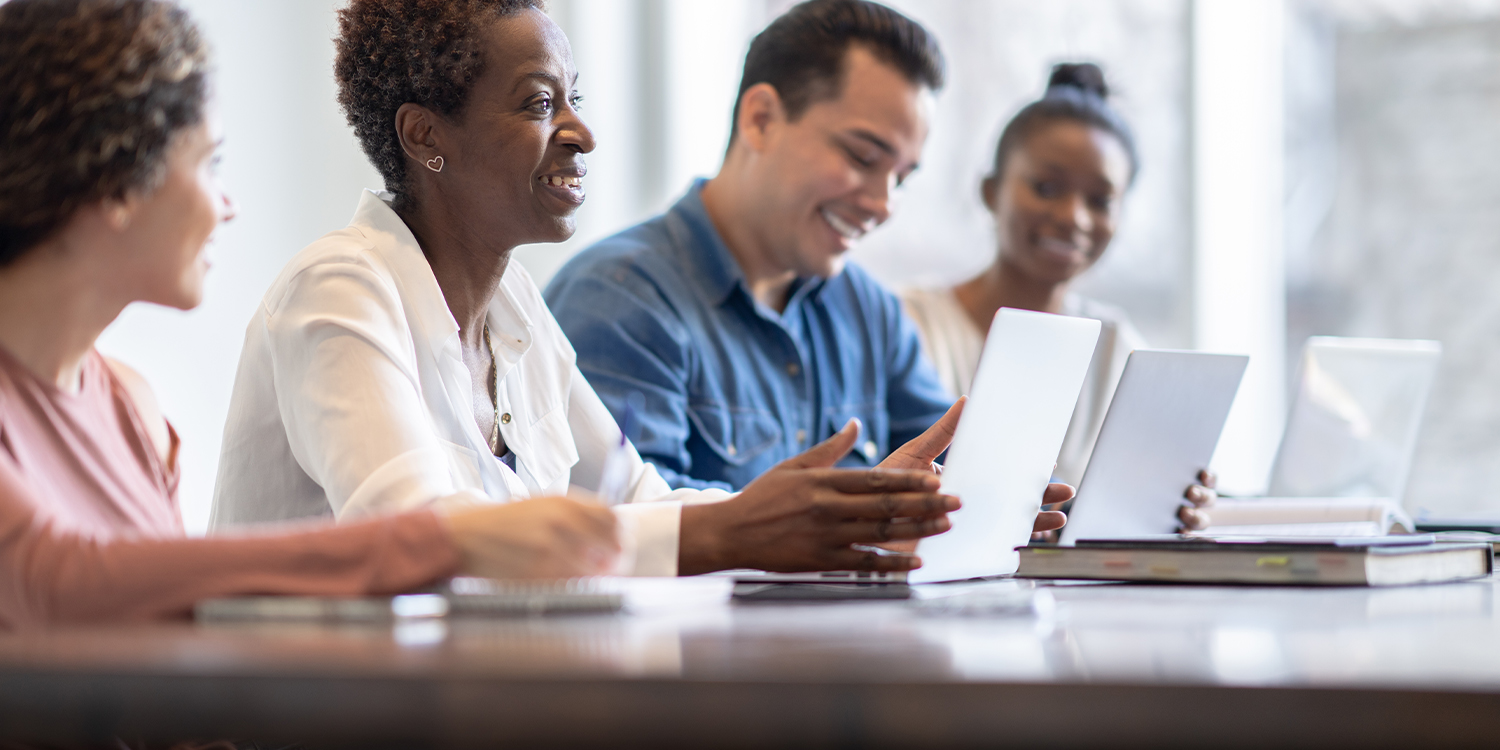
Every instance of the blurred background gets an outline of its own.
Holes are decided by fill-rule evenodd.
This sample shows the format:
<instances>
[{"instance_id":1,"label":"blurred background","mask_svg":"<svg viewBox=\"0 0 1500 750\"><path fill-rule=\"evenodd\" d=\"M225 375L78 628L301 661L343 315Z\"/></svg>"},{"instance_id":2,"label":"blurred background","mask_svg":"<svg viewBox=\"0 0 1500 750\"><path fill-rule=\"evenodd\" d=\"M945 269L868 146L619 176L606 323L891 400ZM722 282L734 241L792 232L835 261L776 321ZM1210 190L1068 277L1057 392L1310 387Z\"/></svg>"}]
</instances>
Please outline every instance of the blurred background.
<instances>
[{"instance_id":1,"label":"blurred background","mask_svg":"<svg viewBox=\"0 0 1500 750\"><path fill-rule=\"evenodd\" d=\"M858 247L854 257L889 285L954 283L991 262L995 238L977 193L1005 119L1040 93L1052 63L1079 59L1101 63L1140 141L1144 170L1127 200L1124 226L1080 291L1125 308L1153 346L1251 353L1254 360L1214 462L1227 488L1250 493L1264 487L1285 418L1286 394L1303 341L1312 334L1438 339L1446 348L1405 498L1407 508L1444 515L1500 515L1500 500L1488 495L1500 476L1500 311L1500 272L1500 0L936 0L891 1L939 36L951 67L922 167L901 192L897 216ZM290 256L322 234L346 225L363 187L380 188L337 108L331 69L338 0L184 0L218 50L218 103L226 133L222 175L241 212L216 238L205 305L189 313L135 306L107 333L100 347L144 371L185 440L182 514L192 534L206 526L222 428L245 327L264 290ZM549 11L572 39L587 120L597 136L577 237L565 244L522 248L519 257L541 284L577 249L668 207L696 176L715 174L726 141L741 62L751 36L792 3L780 0L551 0Z\"/></svg>"}]
</instances>

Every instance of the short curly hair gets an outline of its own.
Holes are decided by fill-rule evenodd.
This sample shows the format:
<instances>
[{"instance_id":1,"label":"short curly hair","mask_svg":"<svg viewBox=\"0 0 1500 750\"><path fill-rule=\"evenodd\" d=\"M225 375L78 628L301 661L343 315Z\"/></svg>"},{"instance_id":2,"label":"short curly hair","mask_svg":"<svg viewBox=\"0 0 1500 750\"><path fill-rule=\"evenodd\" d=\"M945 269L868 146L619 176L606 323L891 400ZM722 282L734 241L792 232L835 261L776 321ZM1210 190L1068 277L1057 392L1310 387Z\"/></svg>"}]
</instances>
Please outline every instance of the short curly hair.
<instances>
[{"instance_id":1,"label":"short curly hair","mask_svg":"<svg viewBox=\"0 0 1500 750\"><path fill-rule=\"evenodd\" d=\"M98 201L156 189L164 177L167 152L177 133L202 121L208 82L208 46L186 12L161 0L13 0L0 5L0 266L7 266L64 225L79 208Z\"/></svg>"},{"instance_id":2,"label":"short curly hair","mask_svg":"<svg viewBox=\"0 0 1500 750\"><path fill-rule=\"evenodd\" d=\"M543 0L354 0L338 13L339 24L334 71L339 90L338 100L365 153L384 179L387 190L398 195L406 192L406 161L395 126L395 113L404 103L420 104L448 118L461 117L473 85L485 69L477 34L482 21L515 15L529 9L545 10Z\"/></svg>"}]
</instances>

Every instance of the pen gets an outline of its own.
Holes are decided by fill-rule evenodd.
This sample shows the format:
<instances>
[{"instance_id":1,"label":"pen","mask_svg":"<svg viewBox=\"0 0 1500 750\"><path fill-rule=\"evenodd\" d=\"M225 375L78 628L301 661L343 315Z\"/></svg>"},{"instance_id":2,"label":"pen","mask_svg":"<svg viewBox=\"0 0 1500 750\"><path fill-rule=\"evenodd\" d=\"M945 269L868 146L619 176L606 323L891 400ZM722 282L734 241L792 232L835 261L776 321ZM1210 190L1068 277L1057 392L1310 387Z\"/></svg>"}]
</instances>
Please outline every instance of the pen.
<instances>
[{"instance_id":1,"label":"pen","mask_svg":"<svg viewBox=\"0 0 1500 750\"><path fill-rule=\"evenodd\" d=\"M598 496L603 503L609 507L627 502L631 475L630 444L628 437L635 423L637 409L643 408L644 397L638 393L632 393L627 397L621 420L619 440L606 457L602 470Z\"/></svg>"}]
</instances>

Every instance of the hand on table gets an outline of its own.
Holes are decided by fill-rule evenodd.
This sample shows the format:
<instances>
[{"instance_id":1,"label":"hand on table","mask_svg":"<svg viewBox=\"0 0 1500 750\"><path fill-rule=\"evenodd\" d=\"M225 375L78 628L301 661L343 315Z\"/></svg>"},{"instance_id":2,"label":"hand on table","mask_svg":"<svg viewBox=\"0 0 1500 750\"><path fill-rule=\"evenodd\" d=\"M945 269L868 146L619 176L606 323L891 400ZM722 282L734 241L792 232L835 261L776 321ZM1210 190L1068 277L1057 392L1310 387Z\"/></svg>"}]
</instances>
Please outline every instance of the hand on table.
<instances>
[{"instance_id":1,"label":"hand on table","mask_svg":"<svg viewBox=\"0 0 1500 750\"><path fill-rule=\"evenodd\" d=\"M1205 469L1198 473L1198 484L1191 485L1184 493L1185 502L1179 510L1178 516L1184 530L1200 530L1208 527L1212 521L1207 510L1213 506L1218 497L1215 489L1217 478L1215 474Z\"/></svg>"},{"instance_id":2,"label":"hand on table","mask_svg":"<svg viewBox=\"0 0 1500 750\"><path fill-rule=\"evenodd\" d=\"M940 482L927 461L923 471L880 468L865 470L831 468L851 450L858 436L858 423L853 421L819 445L772 468L731 499L716 503L683 507L679 548L679 574L689 575L726 569L751 568L782 572L834 570L906 571L920 566L920 560L912 555L887 556L853 547L917 539L944 532L951 526L946 514L960 507L958 499L938 493Z\"/></svg>"},{"instance_id":3,"label":"hand on table","mask_svg":"<svg viewBox=\"0 0 1500 750\"><path fill-rule=\"evenodd\" d=\"M608 508L563 497L544 497L498 505L472 506L449 512L444 518L460 552L464 574L496 578L553 579L600 575L610 572L621 551L614 515Z\"/></svg>"}]
</instances>

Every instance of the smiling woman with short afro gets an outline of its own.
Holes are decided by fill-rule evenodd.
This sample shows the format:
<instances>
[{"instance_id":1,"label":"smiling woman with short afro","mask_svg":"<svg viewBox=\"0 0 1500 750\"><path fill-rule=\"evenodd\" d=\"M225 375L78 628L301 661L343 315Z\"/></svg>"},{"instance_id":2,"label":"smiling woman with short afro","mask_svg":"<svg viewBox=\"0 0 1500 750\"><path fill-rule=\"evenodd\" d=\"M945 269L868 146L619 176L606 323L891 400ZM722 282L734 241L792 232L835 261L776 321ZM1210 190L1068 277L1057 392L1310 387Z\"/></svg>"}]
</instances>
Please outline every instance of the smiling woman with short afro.
<instances>
[{"instance_id":1,"label":"smiling woman with short afro","mask_svg":"<svg viewBox=\"0 0 1500 750\"><path fill-rule=\"evenodd\" d=\"M461 118L473 84L484 70L484 61L476 36L484 22L544 7L542 0L355 0L339 12L339 33L336 39L335 75L339 88L338 100L363 149L384 180L387 190L400 196L406 192L406 159L394 125L397 111L405 103L419 104L448 118Z\"/></svg>"}]
</instances>

